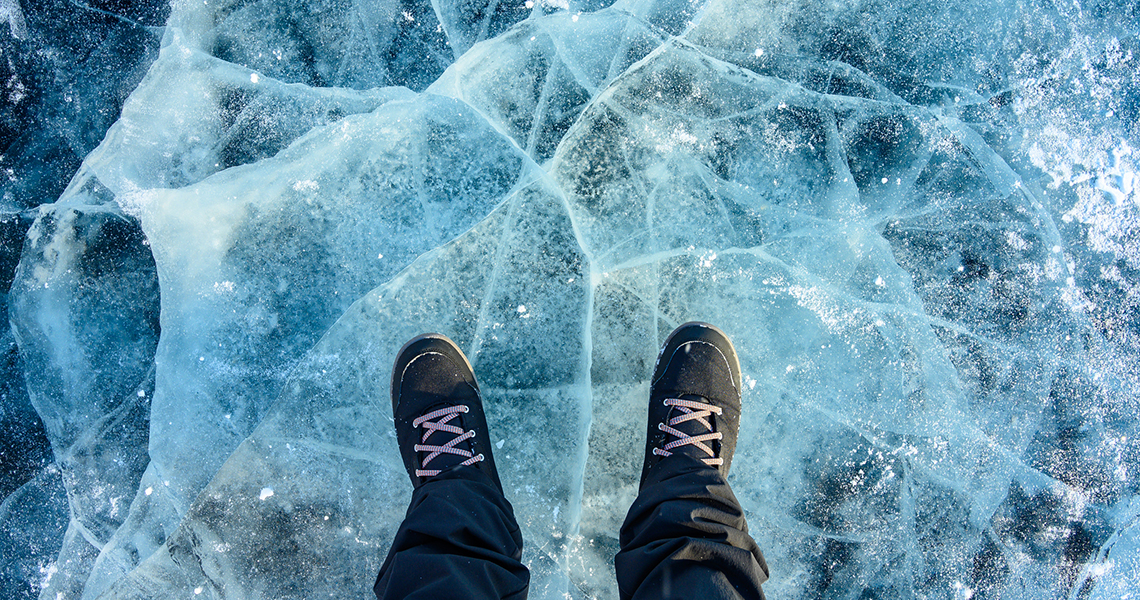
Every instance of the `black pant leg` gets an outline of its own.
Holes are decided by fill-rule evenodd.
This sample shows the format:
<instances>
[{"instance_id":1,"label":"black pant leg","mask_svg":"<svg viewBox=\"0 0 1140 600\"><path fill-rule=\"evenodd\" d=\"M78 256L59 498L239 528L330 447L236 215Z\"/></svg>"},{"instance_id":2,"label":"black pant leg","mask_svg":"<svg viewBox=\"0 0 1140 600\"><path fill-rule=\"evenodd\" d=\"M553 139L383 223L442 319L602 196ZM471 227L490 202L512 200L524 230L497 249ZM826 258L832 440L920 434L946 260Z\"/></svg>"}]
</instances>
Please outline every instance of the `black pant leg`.
<instances>
[{"instance_id":1,"label":"black pant leg","mask_svg":"<svg viewBox=\"0 0 1140 600\"><path fill-rule=\"evenodd\" d=\"M460 466L434 476L414 491L410 505L376 581L374 591L379 599L447 599L459 597L483 599L526 599L530 571L521 563L522 537L510 504L487 475L473 467Z\"/></svg>"},{"instance_id":2,"label":"black pant leg","mask_svg":"<svg viewBox=\"0 0 1140 600\"><path fill-rule=\"evenodd\" d=\"M768 567L757 544L748 534L743 511L727 483L716 469L686 455L675 454L662 460L648 479L629 511L620 533L621 549L615 559L620 598L627 600L678 598L726 599L764 599L761 584L768 579Z\"/></svg>"}]
</instances>

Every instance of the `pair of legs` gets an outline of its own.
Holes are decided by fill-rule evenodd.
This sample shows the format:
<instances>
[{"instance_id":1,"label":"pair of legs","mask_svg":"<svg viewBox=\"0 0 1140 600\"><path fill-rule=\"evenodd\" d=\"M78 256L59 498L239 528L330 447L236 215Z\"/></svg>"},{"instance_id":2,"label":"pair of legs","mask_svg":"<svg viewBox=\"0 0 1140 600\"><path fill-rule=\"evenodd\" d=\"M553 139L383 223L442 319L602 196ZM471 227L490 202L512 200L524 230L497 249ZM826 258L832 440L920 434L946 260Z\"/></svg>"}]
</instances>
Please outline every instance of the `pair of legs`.
<instances>
[{"instance_id":1,"label":"pair of legs","mask_svg":"<svg viewBox=\"0 0 1140 600\"><path fill-rule=\"evenodd\" d=\"M639 493L620 531L620 550L615 559L620 598L763 598L762 585L769 571L758 547L748 534L743 511L726 481L739 428L741 376L738 359L729 339L718 329L703 323L688 323L676 329L665 342L655 366L650 392L648 431ZM504 497L492 454L479 392L470 364L455 344L442 335L430 334L411 339L398 354L392 380L393 413L401 455L414 487L411 504L373 588L378 598L526 598L529 572L521 562L522 537L509 502Z\"/></svg>"}]
</instances>

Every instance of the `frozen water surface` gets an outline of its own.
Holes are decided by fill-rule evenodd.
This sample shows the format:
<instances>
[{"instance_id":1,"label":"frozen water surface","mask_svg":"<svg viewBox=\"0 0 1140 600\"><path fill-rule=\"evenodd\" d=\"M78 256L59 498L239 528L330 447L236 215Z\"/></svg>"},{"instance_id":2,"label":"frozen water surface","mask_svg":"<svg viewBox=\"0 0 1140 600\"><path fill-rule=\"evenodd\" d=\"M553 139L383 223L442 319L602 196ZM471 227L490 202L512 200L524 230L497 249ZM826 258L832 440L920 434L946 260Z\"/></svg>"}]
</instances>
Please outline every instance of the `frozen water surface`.
<instances>
[{"instance_id":1,"label":"frozen water surface","mask_svg":"<svg viewBox=\"0 0 1140 600\"><path fill-rule=\"evenodd\" d=\"M11 598L366 598L412 492L394 445L388 387L393 354L415 333L438 330L456 340L472 360L483 389L500 474L523 530L534 598L616 598L612 561L622 518L636 494L649 373L663 337L685 320L709 320L729 332L740 352L745 384L741 436L730 480L773 571L766 592L786 598L1127 598L1140 588L1140 176L1140 12L1128 2L886 2L776 3L758 0L631 0L588 2L258 1L173 3L170 8L0 1L1 49L6 56L0 280L9 327L3 335L0 593ZM94 25L66 36L56 20L81 17Z\"/></svg>"}]
</instances>

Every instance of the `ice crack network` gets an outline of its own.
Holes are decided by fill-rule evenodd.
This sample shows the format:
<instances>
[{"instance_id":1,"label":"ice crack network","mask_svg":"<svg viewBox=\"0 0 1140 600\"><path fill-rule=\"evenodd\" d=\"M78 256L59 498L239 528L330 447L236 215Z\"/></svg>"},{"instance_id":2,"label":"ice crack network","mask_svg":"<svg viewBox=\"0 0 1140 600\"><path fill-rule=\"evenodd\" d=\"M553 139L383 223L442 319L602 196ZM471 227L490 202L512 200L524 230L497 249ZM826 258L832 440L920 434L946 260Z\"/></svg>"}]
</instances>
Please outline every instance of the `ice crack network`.
<instances>
[{"instance_id":1,"label":"ice crack network","mask_svg":"<svg viewBox=\"0 0 1140 600\"><path fill-rule=\"evenodd\" d=\"M663 337L686 320L714 322L734 339L743 370L743 412L731 483L770 566L772 598L1121 598L1139 588L1140 350L1139 20L1135 3L1112 0L1081 8L1041 1L771 3L763 0L319 1L81 3L0 1L3 96L0 207L4 363L0 367L0 596L7 598L309 598L366 596L411 495L390 423L389 370L402 343L420 332L444 332L470 357L481 385L503 486L521 525L535 598L617 598L613 564L622 519L637 493L650 374Z\"/></svg>"}]
</instances>

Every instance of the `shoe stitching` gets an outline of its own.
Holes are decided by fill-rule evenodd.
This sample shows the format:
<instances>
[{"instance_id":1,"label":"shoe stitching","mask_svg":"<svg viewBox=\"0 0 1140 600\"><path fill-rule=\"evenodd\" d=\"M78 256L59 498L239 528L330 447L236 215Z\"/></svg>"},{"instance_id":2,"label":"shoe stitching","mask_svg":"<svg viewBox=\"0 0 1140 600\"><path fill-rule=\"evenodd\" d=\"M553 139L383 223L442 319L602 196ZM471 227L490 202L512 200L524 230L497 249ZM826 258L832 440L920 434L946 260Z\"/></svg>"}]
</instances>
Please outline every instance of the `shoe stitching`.
<instances>
[{"instance_id":1,"label":"shoe stitching","mask_svg":"<svg viewBox=\"0 0 1140 600\"><path fill-rule=\"evenodd\" d=\"M707 341L701 340L690 340L676 347L670 355L666 364L668 365L676 354L684 348L686 353L690 351L685 347L691 344L700 344L708 346L715 350L724 364L729 373L734 373L730 361L717 345ZM662 348L655 366L655 371L664 357L664 352L666 348ZM730 377L730 384L734 391L740 392L734 378ZM651 384L655 384L665 377L667 371L663 371Z\"/></svg>"}]
</instances>

